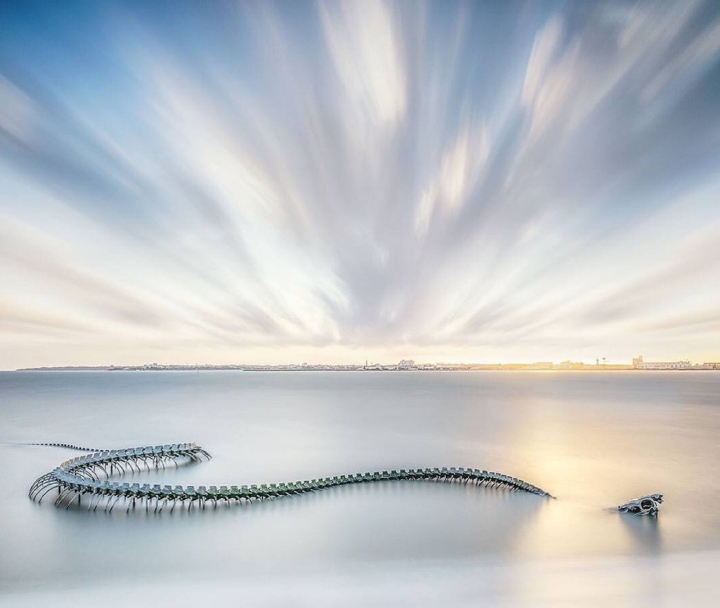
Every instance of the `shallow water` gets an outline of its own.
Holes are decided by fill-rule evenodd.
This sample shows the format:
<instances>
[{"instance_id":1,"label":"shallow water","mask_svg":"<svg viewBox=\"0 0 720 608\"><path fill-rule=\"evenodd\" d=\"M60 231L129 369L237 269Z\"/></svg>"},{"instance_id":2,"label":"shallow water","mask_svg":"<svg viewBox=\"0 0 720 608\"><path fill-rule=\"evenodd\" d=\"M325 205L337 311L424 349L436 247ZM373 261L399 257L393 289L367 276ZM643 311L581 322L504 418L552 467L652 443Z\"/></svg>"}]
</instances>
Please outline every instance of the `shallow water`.
<instances>
[{"instance_id":1,"label":"shallow water","mask_svg":"<svg viewBox=\"0 0 720 608\"><path fill-rule=\"evenodd\" d=\"M653 596L653 605L710 605L720 597L720 582L713 579L720 563L720 485L715 481L720 454L720 372L444 373L36 372L0 374L0 605L96 605L127 605L136 591L157 604L189 605L210 598L243 597L254 605L475 605L481 600L488 605L632 605ZM348 486L249 506L146 514L144 510L88 513L85 508L58 509L29 502L26 491L35 478L77 452L18 443L61 442L104 448L196 441L215 456L209 463L136 476L140 482L205 485L270 483L373 470L442 466L484 468L520 477L553 493L557 500L455 484L400 482ZM658 519L622 515L610 509L628 499L651 492L664 492L666 500Z\"/></svg>"}]
</instances>

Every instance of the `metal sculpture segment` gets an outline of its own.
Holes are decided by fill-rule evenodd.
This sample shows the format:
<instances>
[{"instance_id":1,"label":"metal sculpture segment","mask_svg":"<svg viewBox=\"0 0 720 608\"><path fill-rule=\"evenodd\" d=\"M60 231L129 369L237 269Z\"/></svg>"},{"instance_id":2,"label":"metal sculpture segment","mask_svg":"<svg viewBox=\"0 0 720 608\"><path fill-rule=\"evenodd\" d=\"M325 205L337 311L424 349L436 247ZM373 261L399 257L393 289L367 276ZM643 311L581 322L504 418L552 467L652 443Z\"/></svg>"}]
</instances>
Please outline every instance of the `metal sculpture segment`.
<instances>
[{"instance_id":1,"label":"metal sculpture segment","mask_svg":"<svg viewBox=\"0 0 720 608\"><path fill-rule=\"evenodd\" d=\"M520 479L498 473L475 469L455 468L430 468L371 472L278 484L241 486L165 486L111 481L111 477L137 471L164 468L169 464L178 465L212 458L207 452L195 443L178 444L100 451L68 460L35 481L29 491L29 497L38 502L55 489L58 493L54 501L55 506L68 508L84 496L89 496L88 510L96 510L101 503L104 509L110 512L123 500L128 511L139 502L148 508L154 505L154 512L159 512L170 503L172 511L177 504L186 505L189 511L194 505L204 508L207 502L212 501L216 507L219 501L245 503L294 495L348 484L400 480L414 480L469 483L495 488L526 492L546 497L552 497L549 493ZM41 444L80 449L68 444Z\"/></svg>"}]
</instances>

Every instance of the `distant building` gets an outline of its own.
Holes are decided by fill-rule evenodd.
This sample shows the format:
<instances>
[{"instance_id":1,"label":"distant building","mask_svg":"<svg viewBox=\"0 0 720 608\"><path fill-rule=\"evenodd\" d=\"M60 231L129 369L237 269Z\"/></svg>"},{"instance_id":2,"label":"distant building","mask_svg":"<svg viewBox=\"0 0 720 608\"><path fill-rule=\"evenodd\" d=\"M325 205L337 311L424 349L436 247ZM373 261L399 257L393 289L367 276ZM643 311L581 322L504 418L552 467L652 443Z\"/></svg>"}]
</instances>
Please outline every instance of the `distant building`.
<instances>
[{"instance_id":1,"label":"distant building","mask_svg":"<svg viewBox=\"0 0 720 608\"><path fill-rule=\"evenodd\" d=\"M437 363L436 367L439 369L448 370L455 370L464 368L467 364L457 363L446 363L440 362L442 363Z\"/></svg>"},{"instance_id":2,"label":"distant building","mask_svg":"<svg viewBox=\"0 0 720 608\"><path fill-rule=\"evenodd\" d=\"M637 369L650 370L669 370L692 369L693 367L690 361L661 362L646 362L642 361L637 364Z\"/></svg>"},{"instance_id":3,"label":"distant building","mask_svg":"<svg viewBox=\"0 0 720 608\"><path fill-rule=\"evenodd\" d=\"M536 362L528 366L527 365L527 369L550 370L554 369L554 365L553 362L543 361L545 362Z\"/></svg>"},{"instance_id":4,"label":"distant building","mask_svg":"<svg viewBox=\"0 0 720 608\"><path fill-rule=\"evenodd\" d=\"M418 364L417 367L420 370L436 370L437 366L434 364L429 364L425 363L427 364Z\"/></svg>"},{"instance_id":5,"label":"distant building","mask_svg":"<svg viewBox=\"0 0 720 608\"><path fill-rule=\"evenodd\" d=\"M398 370L408 370L415 369L415 364L414 360L401 360L396 366Z\"/></svg>"},{"instance_id":6,"label":"distant building","mask_svg":"<svg viewBox=\"0 0 720 608\"><path fill-rule=\"evenodd\" d=\"M641 364L643 363L643 359L642 355L641 355L636 358L633 358L632 363L632 367L635 369L639 369Z\"/></svg>"},{"instance_id":7,"label":"distant building","mask_svg":"<svg viewBox=\"0 0 720 608\"><path fill-rule=\"evenodd\" d=\"M557 367L563 370L571 370L584 369L586 365L582 362L575 362L567 360L560 363Z\"/></svg>"}]
</instances>

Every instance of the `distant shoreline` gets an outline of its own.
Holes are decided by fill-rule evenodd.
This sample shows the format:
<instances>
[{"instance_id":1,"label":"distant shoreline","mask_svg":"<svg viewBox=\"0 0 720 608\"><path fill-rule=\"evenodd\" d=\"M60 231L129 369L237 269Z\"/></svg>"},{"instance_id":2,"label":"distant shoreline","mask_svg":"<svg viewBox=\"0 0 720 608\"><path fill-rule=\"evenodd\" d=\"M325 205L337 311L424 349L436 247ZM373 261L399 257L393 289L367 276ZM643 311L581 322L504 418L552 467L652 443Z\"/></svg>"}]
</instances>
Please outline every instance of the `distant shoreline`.
<instances>
[{"instance_id":1,"label":"distant shoreline","mask_svg":"<svg viewBox=\"0 0 720 608\"><path fill-rule=\"evenodd\" d=\"M589 372L617 371L654 372L720 371L720 369L700 366L688 368L672 369L643 369L625 365L591 365L576 368L552 367L534 367L530 364L525 366L520 364L508 364L506 365L472 365L452 367L439 366L404 369L390 368L386 369L368 368L361 366L251 366L232 366L228 365L214 366L108 366L71 366L24 368L7 371L24 372L167 372L190 371L229 371L252 372L412 372L481 372L486 371L531 372Z\"/></svg>"}]
</instances>

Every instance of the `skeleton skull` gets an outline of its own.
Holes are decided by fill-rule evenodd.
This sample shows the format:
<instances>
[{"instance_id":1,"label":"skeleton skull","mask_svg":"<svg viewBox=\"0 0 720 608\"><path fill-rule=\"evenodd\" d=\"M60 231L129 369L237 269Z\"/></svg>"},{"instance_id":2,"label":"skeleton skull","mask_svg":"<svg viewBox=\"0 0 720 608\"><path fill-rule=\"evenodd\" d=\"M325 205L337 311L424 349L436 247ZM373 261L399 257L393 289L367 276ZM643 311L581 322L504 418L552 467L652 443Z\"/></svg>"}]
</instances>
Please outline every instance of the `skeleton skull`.
<instances>
[{"instance_id":1,"label":"skeleton skull","mask_svg":"<svg viewBox=\"0 0 720 608\"><path fill-rule=\"evenodd\" d=\"M618 511L626 512L641 515L646 515L657 516L660 506L663 501L663 494L652 494L631 500L617 507Z\"/></svg>"}]
</instances>

